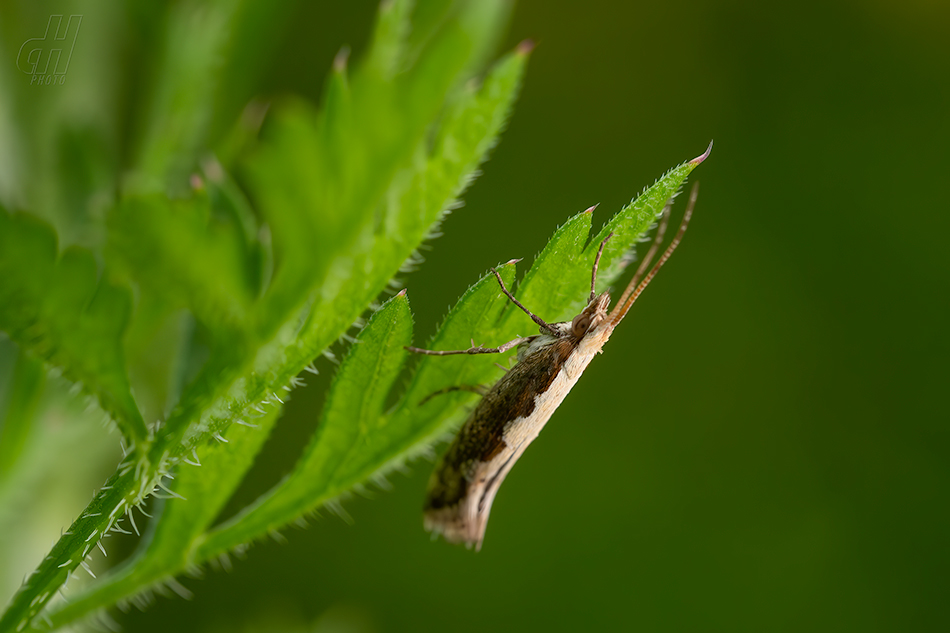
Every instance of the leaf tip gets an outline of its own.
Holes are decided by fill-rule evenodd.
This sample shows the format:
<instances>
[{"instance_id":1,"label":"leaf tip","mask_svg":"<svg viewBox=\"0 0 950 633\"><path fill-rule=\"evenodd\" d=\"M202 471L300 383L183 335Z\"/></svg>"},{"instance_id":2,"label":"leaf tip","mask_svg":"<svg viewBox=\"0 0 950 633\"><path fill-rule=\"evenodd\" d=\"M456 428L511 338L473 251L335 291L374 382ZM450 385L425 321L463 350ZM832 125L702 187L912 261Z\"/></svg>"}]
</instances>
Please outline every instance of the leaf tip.
<instances>
[{"instance_id":1,"label":"leaf tip","mask_svg":"<svg viewBox=\"0 0 950 633\"><path fill-rule=\"evenodd\" d=\"M710 143L704 153L688 162L693 166L697 166L703 162L710 154L713 147L713 142L711 139Z\"/></svg>"},{"instance_id":2,"label":"leaf tip","mask_svg":"<svg viewBox=\"0 0 950 633\"><path fill-rule=\"evenodd\" d=\"M518 44L516 48L516 54L523 56L526 56L532 52L536 45L534 41L530 39L525 39Z\"/></svg>"},{"instance_id":3,"label":"leaf tip","mask_svg":"<svg viewBox=\"0 0 950 633\"><path fill-rule=\"evenodd\" d=\"M407 288L404 288L398 292L398 293L394 296L398 298L407 296Z\"/></svg>"},{"instance_id":4,"label":"leaf tip","mask_svg":"<svg viewBox=\"0 0 950 633\"><path fill-rule=\"evenodd\" d=\"M598 207L600 203L597 203L587 208L583 213L588 214L592 214L597 207Z\"/></svg>"},{"instance_id":5,"label":"leaf tip","mask_svg":"<svg viewBox=\"0 0 950 633\"><path fill-rule=\"evenodd\" d=\"M522 261L523 258L515 258L517 259L512 259L501 265L504 266L514 265Z\"/></svg>"},{"instance_id":6,"label":"leaf tip","mask_svg":"<svg viewBox=\"0 0 950 633\"><path fill-rule=\"evenodd\" d=\"M350 53L350 48L347 46L343 46L338 52L334 58L333 65L333 70L338 73L342 73L346 70Z\"/></svg>"}]
</instances>

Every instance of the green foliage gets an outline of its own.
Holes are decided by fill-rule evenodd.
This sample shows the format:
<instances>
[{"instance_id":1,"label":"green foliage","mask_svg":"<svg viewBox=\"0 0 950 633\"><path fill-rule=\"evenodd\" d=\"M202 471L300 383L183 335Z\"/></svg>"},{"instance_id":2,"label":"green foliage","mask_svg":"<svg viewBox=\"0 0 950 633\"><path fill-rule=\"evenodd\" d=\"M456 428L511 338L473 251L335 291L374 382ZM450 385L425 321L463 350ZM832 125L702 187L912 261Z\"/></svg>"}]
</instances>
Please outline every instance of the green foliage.
<instances>
[{"instance_id":1,"label":"green foliage","mask_svg":"<svg viewBox=\"0 0 950 633\"><path fill-rule=\"evenodd\" d=\"M333 65L320 109L296 100L274 106L260 136L243 151L231 151L228 164L201 158L203 178L183 176L197 171L208 106L211 90L192 90L191 85L230 44L222 34L239 10L234 2L197 17L184 8L169 15L168 43L181 31L203 23L212 32L189 68L171 44L157 63L155 99L142 115L144 134L124 190L103 216L100 267L92 250L71 247L59 254L54 232L32 218L2 214L1 323L12 339L90 390L137 446L22 587L0 620L0 631L12 630L33 621L71 572L84 561L110 530L139 531L130 511L155 491L175 487L135 556L90 587L87 594L50 614L58 625L133 595L204 560L199 544L249 467L275 421L283 396L301 380L296 376L330 344L343 335L379 295L468 184L504 126L527 59L524 50L506 55L477 83L470 76L497 31L505 2L449 2L427 6L420 29L411 29L412 2L386 2L382 6L373 41L363 61L350 74L343 56ZM130 311L129 286L137 299L127 345L139 351L184 309L200 328L173 328L177 353L165 354L163 385L137 384L150 392L179 394L162 421L147 428L132 395L122 349ZM363 335L368 363L382 362L376 400L367 401L359 442L373 441L382 403L395 376L391 364L401 357L411 329L406 300L400 296L372 321L374 326L399 306L401 329L376 340L372 326ZM340 377L322 439L344 430L350 412ZM346 471L326 484L337 495L358 482L359 471ZM367 468L361 444L346 461ZM341 376L360 366L356 355ZM373 353L375 343L385 343L388 351ZM311 497L303 502L313 508L321 499Z\"/></svg>"},{"instance_id":2,"label":"green foliage","mask_svg":"<svg viewBox=\"0 0 950 633\"><path fill-rule=\"evenodd\" d=\"M411 343L412 321L407 298L401 292L375 313L357 339L336 375L314 438L292 473L274 490L235 519L213 531L198 548L198 559L205 559L226 551L235 545L266 534L284 526L362 481L365 477L353 477L354 464L358 463L372 444L387 436L383 414L384 402L403 365L407 353L403 347Z\"/></svg>"},{"instance_id":3,"label":"green foliage","mask_svg":"<svg viewBox=\"0 0 950 633\"><path fill-rule=\"evenodd\" d=\"M338 57L328 79L320 108L292 99L273 107L259 137L226 160L200 156L211 90L194 91L195 67L177 77L184 58L168 51L158 72L157 103L172 114L147 119L136 171L104 214L101 239L90 249L72 246L59 253L55 231L34 218L0 212L0 325L23 350L54 366L94 395L135 447L22 587L0 619L0 631L62 626L165 584L178 587L174 578L271 534L342 498L423 451L461 421L473 395L452 392L422 403L427 396L448 386L493 382L499 374L492 357L413 358L408 386L394 394L413 335L407 294L399 293L374 312L353 343L334 378L314 437L289 476L229 520L215 524L278 420L284 400L314 359L345 334L392 283L393 275L417 262L417 250L468 185L504 127L528 58L525 47L504 56L476 82L471 78L496 35L506 2L428 3L416 13L408 0L382 3L372 42L363 61L350 73L345 56ZM600 236L589 240L592 213L578 214L558 230L517 287L518 298L549 320L569 319L585 300L594 253L607 230L616 234L603 256L601 284L611 284L632 248L695 166L692 161L674 169L609 221ZM461 296L427 346L442 349L465 348L473 336L485 344L501 343L536 327L509 304L492 275L485 275ZM113 530L143 534L137 552L67 602L48 607L51 596ZM159 421L147 427L130 387L127 348L142 356L152 338L166 336L169 349L137 385L162 403L164 393L177 396ZM167 36L204 24L213 32L197 54L204 70L229 43L225 33L240 3L227 3L187 28L188 12L175 13ZM13 425L3 430L19 437L29 423L30 397L40 385L27 357L21 370L25 400L11 400ZM146 530L140 530L132 513L154 492L162 499ZM507 285L515 287L515 262L497 267ZM183 98L190 114L174 113ZM5 449L0 466L16 457Z\"/></svg>"},{"instance_id":4,"label":"green foliage","mask_svg":"<svg viewBox=\"0 0 950 633\"><path fill-rule=\"evenodd\" d=\"M16 360L16 364L11 382L9 396L0 431L0 485L11 471L19 458L29 433L31 423L39 402L44 382L43 365L28 354L21 351Z\"/></svg>"},{"instance_id":5,"label":"green foliage","mask_svg":"<svg viewBox=\"0 0 950 633\"><path fill-rule=\"evenodd\" d=\"M431 417L407 416L401 420L383 412L383 404L402 366L405 354L403 347L412 341L411 318L405 296L398 296L373 317L344 361L334 380L317 433L292 474L250 508L210 533L200 547L201 559L211 558L237 545L267 534L296 520L376 474L383 474L393 463L405 458L410 451L439 435ZM494 278L485 277L467 292L448 316L437 340L458 342L497 318L504 303ZM463 380L474 367L450 357L449 364L457 368L453 375ZM421 395L411 386L401 401L413 403L409 408L415 412L421 399L431 391ZM440 422L458 411L458 402L442 402ZM502 272L510 282L513 278L513 266L506 266ZM451 369L444 365L437 370L444 373ZM448 384L464 384L454 380Z\"/></svg>"},{"instance_id":6,"label":"green foliage","mask_svg":"<svg viewBox=\"0 0 950 633\"><path fill-rule=\"evenodd\" d=\"M0 317L0 327L18 344L62 371L66 377L85 387L118 424L129 442L135 444L143 441L147 434L145 424L132 397L126 373L122 348L122 336L128 321L130 302L128 291L100 278L93 254L85 249L71 248L59 255L55 234L47 227L27 216L11 215L0 208Z\"/></svg>"},{"instance_id":7,"label":"green foliage","mask_svg":"<svg viewBox=\"0 0 950 633\"><path fill-rule=\"evenodd\" d=\"M122 271L170 308L189 308L198 320L209 327L228 324L230 329L244 327L251 304L257 293L256 283L259 277L252 268L249 246L236 223L213 217L209 197L200 194L185 200L170 200L158 194L145 196L131 196L121 201L108 216L108 256L115 271Z\"/></svg>"}]
</instances>

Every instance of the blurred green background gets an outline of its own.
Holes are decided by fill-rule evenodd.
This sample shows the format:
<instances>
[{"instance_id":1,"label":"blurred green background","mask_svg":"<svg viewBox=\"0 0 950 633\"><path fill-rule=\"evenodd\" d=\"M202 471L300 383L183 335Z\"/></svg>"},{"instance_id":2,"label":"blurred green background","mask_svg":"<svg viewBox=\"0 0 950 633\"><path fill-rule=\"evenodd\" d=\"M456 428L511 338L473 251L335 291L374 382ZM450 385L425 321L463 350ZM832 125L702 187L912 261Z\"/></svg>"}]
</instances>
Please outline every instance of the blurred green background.
<instances>
[{"instance_id":1,"label":"blurred green background","mask_svg":"<svg viewBox=\"0 0 950 633\"><path fill-rule=\"evenodd\" d=\"M193 601L171 599L119 618L128 631L587 631L937 631L950 627L950 533L947 405L950 274L945 243L950 229L945 178L950 142L950 4L933 0L762 4L736 1L645 2L521 0L514 7L501 51L528 37L538 42L510 127L460 210L450 215L420 270L406 277L420 341L431 333L447 308L489 265L537 253L560 222L595 202L597 226L669 167L700 154L711 138L717 143L710 159L694 175L703 185L696 216L681 248L512 474L496 501L483 551L477 554L430 540L421 527L421 505L430 464L415 463L409 476L393 476L394 490L346 502L353 525L329 515L306 530L287 531L288 544L260 543L233 570L182 581L197 594ZM0 118L0 188L8 206L58 195L53 220L66 243L95 241L83 231L89 204L70 206L69 189L44 188L44 176L87 191L107 176L84 170L86 151L114 157L117 170L134 161L132 104L156 97L139 90L152 79L166 8L157 4L6 2L0 3L0 87L29 80L13 63L21 41L40 34L51 11L84 14L66 85L18 92ZM241 43L221 65L213 115L203 124L210 144L225 134L250 98L295 93L317 100L333 56L346 44L357 57L368 39L376 2L291 3L245 10L238 26ZM331 366L321 359L323 376L295 395L238 501L250 501L290 468L319 411ZM112 130L99 147L86 141L96 129ZM61 127L73 132L55 143L45 136ZM27 148L9 148L18 126ZM61 509L63 525L80 509ZM55 533L30 535L45 544ZM105 477L93 471L90 488Z\"/></svg>"}]
</instances>

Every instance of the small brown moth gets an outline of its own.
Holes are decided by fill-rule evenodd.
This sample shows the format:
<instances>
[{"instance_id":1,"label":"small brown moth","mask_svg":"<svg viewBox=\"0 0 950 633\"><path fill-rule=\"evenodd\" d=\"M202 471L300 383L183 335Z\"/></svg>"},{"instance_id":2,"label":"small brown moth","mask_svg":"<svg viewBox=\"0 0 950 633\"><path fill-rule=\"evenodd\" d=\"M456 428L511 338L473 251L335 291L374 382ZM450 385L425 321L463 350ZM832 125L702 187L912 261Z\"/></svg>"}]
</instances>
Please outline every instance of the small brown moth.
<instances>
[{"instance_id":1,"label":"small brown moth","mask_svg":"<svg viewBox=\"0 0 950 633\"><path fill-rule=\"evenodd\" d=\"M426 530L443 534L447 541L481 548L492 502L505 476L544 426L633 304L676 248L685 232L698 195L698 187L694 185L678 232L655 265L646 272L662 242L669 219L669 205L665 208L654 242L612 312L607 312L610 301L608 291L597 295L594 290L599 262L609 235L602 241L593 265L589 303L572 321L549 324L528 310L507 289L500 275L492 269L505 295L539 325L540 334L515 339L495 348L475 346L465 350L438 351L407 347L412 352L434 355L502 353L517 346L517 364L486 392L438 463L429 481L424 513Z\"/></svg>"}]
</instances>

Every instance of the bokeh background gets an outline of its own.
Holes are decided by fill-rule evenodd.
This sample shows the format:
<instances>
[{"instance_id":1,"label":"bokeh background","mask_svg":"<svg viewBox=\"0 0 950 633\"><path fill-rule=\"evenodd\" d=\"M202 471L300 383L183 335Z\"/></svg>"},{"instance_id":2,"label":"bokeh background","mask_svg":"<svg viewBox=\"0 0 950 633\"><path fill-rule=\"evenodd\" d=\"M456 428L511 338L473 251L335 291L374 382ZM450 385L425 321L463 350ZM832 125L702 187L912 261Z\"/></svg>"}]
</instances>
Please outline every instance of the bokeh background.
<instances>
[{"instance_id":1,"label":"bokeh background","mask_svg":"<svg viewBox=\"0 0 950 633\"><path fill-rule=\"evenodd\" d=\"M713 156L693 174L703 185L695 219L681 248L509 478L495 503L484 549L479 554L428 540L419 510L431 465L422 461L394 479L394 490L346 502L352 525L330 515L306 530L289 530L287 544L260 543L231 571L183 582L196 592L195 600L168 599L119 619L128 631L773 631L935 631L950 628L950 533L947 405L950 207L945 183L950 147L950 4L936 0L769 3L708 0L654 2L522 0L514 6L501 51L528 37L538 42L511 125L460 210L449 217L420 271L406 277L420 339L430 334L450 303L491 264L538 253L558 223L596 202L601 222L669 167L699 154L715 138ZM121 117L147 77L163 9L146 4L135 10L113 3L13 3L2 1L4 81L19 81L13 61L18 43L42 29L53 7L85 16L69 71L70 102L53 104L44 93L22 93L18 108L40 148L43 117ZM376 2L363 0L344 3L288 3L253 14L241 24L245 45L226 62L209 139L224 133L250 98L295 93L316 100L334 55L347 44L357 57L368 39ZM248 502L289 468L314 424L328 380L327 372L295 396L237 502ZM80 173L79 184L96 181L68 144L50 155L37 151L31 168ZM105 477L93 467L113 458L102 448L76 461L94 487ZM67 211L56 223L79 243L88 238ZM57 506L65 524L77 511L64 496ZM5 176L27 167L5 165Z\"/></svg>"}]
</instances>

